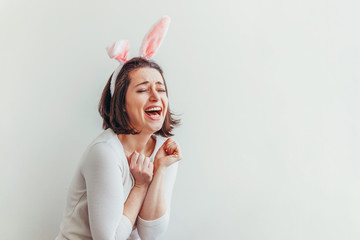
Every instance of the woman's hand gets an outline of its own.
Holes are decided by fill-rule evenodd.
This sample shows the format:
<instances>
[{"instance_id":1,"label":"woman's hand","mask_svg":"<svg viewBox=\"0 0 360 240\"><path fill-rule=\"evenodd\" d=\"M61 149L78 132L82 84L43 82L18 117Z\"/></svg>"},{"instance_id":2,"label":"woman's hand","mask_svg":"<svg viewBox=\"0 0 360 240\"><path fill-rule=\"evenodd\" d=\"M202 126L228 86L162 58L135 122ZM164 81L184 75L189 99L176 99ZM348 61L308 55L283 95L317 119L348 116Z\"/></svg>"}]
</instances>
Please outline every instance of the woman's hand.
<instances>
[{"instance_id":1,"label":"woman's hand","mask_svg":"<svg viewBox=\"0 0 360 240\"><path fill-rule=\"evenodd\" d=\"M135 151L132 155L131 157L130 166L130 171L134 177L135 179L135 186L144 187L144 186L148 186L152 180L153 174L153 170L154 166L150 159L143 154L140 154Z\"/></svg>"},{"instance_id":2,"label":"woman's hand","mask_svg":"<svg viewBox=\"0 0 360 240\"><path fill-rule=\"evenodd\" d=\"M168 138L159 149L154 159L154 174L159 168L163 167L167 168L167 167L176 162L182 159L181 150L180 152L180 147L177 142L173 140L170 138Z\"/></svg>"}]
</instances>

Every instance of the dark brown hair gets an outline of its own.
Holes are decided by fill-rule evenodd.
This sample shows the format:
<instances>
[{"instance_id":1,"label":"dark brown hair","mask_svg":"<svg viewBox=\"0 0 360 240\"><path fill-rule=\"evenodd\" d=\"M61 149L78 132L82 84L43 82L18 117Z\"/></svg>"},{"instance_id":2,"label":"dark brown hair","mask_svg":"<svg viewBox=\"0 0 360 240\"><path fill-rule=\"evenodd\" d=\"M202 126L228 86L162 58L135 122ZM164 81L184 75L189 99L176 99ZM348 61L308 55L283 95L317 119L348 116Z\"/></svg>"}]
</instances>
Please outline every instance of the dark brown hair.
<instances>
[{"instance_id":1,"label":"dark brown hair","mask_svg":"<svg viewBox=\"0 0 360 240\"><path fill-rule=\"evenodd\" d=\"M158 64L151 60L139 57L135 57L125 63L119 73L116 79L114 95L111 97L110 89L111 75L103 91L98 110L103 119L103 130L110 128L117 134L138 134L141 132L136 132L130 122L127 112L125 112L125 99L127 90L130 83L130 73L138 68L149 67L158 70L163 78L167 97L168 96L168 92L165 79L162 70ZM174 127L181 124L179 119L174 119L173 116L175 114L170 111L170 104L169 104L162 128L153 134L164 136L162 137L169 137L175 135L171 133Z\"/></svg>"}]
</instances>

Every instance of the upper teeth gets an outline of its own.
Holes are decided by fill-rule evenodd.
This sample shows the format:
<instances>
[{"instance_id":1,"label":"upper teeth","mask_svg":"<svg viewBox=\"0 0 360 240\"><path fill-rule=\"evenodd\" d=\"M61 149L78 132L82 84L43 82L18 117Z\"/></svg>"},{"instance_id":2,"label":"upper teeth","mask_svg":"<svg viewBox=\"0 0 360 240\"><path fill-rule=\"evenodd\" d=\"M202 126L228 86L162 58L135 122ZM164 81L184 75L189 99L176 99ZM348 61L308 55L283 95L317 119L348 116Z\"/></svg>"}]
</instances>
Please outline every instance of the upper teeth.
<instances>
[{"instance_id":1,"label":"upper teeth","mask_svg":"<svg viewBox=\"0 0 360 240\"><path fill-rule=\"evenodd\" d=\"M150 108L145 111L158 111L162 109L159 107L152 107L154 108Z\"/></svg>"}]
</instances>

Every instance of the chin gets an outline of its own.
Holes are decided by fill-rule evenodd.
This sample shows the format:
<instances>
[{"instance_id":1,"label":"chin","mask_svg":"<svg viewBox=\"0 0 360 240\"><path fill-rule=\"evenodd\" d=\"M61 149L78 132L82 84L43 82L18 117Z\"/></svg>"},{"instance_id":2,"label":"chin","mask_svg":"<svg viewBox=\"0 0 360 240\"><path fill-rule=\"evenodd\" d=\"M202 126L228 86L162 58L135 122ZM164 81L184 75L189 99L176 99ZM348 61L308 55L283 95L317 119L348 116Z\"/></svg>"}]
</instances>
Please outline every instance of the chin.
<instances>
[{"instance_id":1,"label":"chin","mask_svg":"<svg viewBox=\"0 0 360 240\"><path fill-rule=\"evenodd\" d=\"M161 130L162 126L163 125L159 126L151 126L147 125L149 126L144 126L142 131L145 131L150 133L154 133L160 130Z\"/></svg>"},{"instance_id":2,"label":"chin","mask_svg":"<svg viewBox=\"0 0 360 240\"><path fill-rule=\"evenodd\" d=\"M162 124L161 126L157 128L153 128L152 130L154 133L162 129Z\"/></svg>"},{"instance_id":3,"label":"chin","mask_svg":"<svg viewBox=\"0 0 360 240\"><path fill-rule=\"evenodd\" d=\"M153 132L157 132L157 131L161 130L162 126L161 127L153 129L152 130Z\"/></svg>"}]
</instances>

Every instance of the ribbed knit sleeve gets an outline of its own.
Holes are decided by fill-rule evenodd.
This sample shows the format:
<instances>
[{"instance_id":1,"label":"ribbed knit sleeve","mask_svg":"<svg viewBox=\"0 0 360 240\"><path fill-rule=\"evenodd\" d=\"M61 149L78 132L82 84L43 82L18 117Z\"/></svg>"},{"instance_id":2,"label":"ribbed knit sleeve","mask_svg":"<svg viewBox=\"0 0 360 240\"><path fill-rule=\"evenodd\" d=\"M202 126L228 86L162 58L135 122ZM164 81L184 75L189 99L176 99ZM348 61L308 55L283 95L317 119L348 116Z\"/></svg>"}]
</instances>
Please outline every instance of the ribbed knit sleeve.
<instances>
[{"instance_id":1,"label":"ribbed knit sleeve","mask_svg":"<svg viewBox=\"0 0 360 240\"><path fill-rule=\"evenodd\" d=\"M116 155L111 146L104 142L100 142L91 147L86 158L81 167L81 171L85 180L87 193L89 221L90 227L93 240L124 240L128 238L132 231L132 225L129 219L123 214L124 202L124 193L121 170L117 162Z\"/></svg>"},{"instance_id":2,"label":"ribbed knit sleeve","mask_svg":"<svg viewBox=\"0 0 360 240\"><path fill-rule=\"evenodd\" d=\"M177 162L168 167L166 173L164 185L165 195L166 206L167 208L165 214L157 219L153 220L145 220L138 216L137 219L137 229L141 240L153 240L157 239L165 233L168 227L170 216L171 203L172 193L173 188L176 178L178 166L178 162Z\"/></svg>"}]
</instances>

